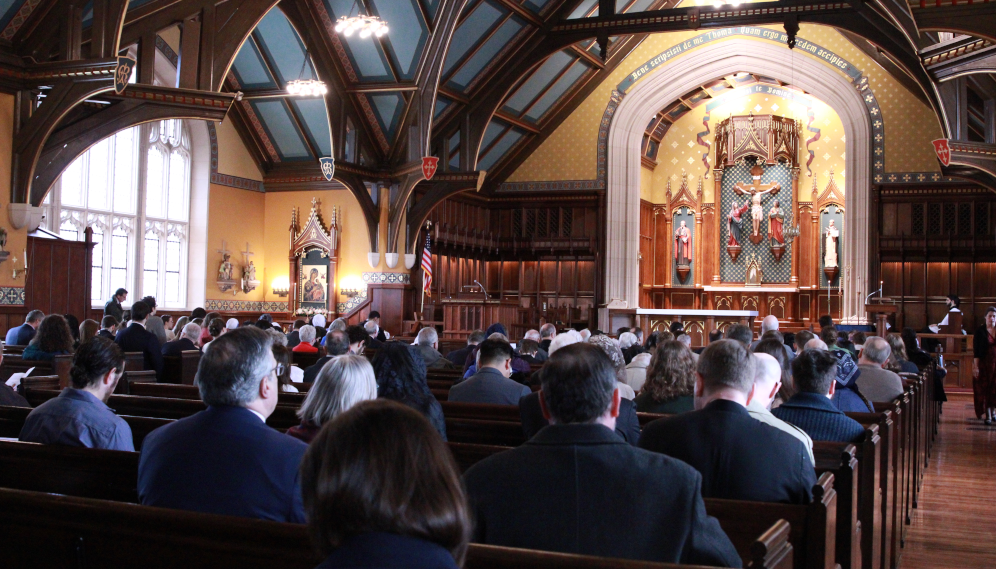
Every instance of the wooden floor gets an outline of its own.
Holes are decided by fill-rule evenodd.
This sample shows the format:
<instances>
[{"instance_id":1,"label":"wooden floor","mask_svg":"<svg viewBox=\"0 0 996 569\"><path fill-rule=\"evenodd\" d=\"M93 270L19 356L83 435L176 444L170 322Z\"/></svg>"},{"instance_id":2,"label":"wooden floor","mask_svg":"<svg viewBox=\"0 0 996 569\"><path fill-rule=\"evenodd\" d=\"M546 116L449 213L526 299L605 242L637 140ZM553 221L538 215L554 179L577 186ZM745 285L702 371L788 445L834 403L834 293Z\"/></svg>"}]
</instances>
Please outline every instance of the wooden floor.
<instances>
[{"instance_id":1,"label":"wooden floor","mask_svg":"<svg viewBox=\"0 0 996 569\"><path fill-rule=\"evenodd\" d=\"M971 395L952 394L944 405L939 434L926 471L922 489L901 560L901 569L953 568L964 569L996 569L996 425L988 427L974 417Z\"/></svg>"}]
</instances>

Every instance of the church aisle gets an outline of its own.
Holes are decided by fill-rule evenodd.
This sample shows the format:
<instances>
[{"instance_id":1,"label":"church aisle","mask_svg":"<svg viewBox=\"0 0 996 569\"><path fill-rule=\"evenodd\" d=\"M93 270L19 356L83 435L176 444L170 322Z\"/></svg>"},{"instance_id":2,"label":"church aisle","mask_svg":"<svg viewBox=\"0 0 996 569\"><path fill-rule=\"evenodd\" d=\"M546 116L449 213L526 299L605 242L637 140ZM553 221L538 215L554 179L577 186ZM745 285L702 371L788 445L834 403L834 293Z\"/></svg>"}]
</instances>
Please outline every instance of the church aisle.
<instances>
[{"instance_id":1,"label":"church aisle","mask_svg":"<svg viewBox=\"0 0 996 569\"><path fill-rule=\"evenodd\" d=\"M970 394L952 394L944 406L939 433L925 478L901 560L901 569L953 568L968 569L996 568L996 495L993 491L996 477L996 427L987 427L975 418Z\"/></svg>"}]
</instances>

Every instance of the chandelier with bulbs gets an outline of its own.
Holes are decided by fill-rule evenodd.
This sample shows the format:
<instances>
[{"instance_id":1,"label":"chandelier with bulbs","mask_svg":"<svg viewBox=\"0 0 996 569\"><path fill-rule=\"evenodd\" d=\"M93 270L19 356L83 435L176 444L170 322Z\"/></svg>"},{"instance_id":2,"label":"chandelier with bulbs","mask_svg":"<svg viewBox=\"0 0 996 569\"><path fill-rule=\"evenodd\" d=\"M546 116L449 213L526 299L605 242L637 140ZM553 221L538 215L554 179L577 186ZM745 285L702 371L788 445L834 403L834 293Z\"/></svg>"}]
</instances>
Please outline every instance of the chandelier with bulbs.
<instances>
[{"instance_id":1,"label":"chandelier with bulbs","mask_svg":"<svg viewBox=\"0 0 996 569\"><path fill-rule=\"evenodd\" d=\"M289 81L286 86L286 91L291 95L305 97L315 97L327 94L328 89L324 82L317 80L304 80L300 79Z\"/></svg>"},{"instance_id":2,"label":"chandelier with bulbs","mask_svg":"<svg viewBox=\"0 0 996 569\"><path fill-rule=\"evenodd\" d=\"M366 38L372 36L380 37L388 33L388 25L377 16L359 15L356 16L343 16L338 19L334 29L336 33L340 33L348 37L357 31L360 38Z\"/></svg>"}]
</instances>

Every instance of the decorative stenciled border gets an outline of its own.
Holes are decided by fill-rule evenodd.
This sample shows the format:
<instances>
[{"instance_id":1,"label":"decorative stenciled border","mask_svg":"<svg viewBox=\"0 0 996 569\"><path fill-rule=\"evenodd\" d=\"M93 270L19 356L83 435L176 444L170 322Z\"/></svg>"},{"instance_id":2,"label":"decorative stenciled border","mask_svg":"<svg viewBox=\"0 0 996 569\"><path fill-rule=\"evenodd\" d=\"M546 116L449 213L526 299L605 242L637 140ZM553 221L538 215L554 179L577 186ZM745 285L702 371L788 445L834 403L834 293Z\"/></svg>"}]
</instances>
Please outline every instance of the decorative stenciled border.
<instances>
[{"instance_id":1,"label":"decorative stenciled border","mask_svg":"<svg viewBox=\"0 0 996 569\"><path fill-rule=\"evenodd\" d=\"M960 183L965 184L967 180L957 178L943 175L937 172L897 172L895 173L889 173L881 176L875 175L875 182L885 185L892 184L925 184L948 183Z\"/></svg>"},{"instance_id":2,"label":"decorative stenciled border","mask_svg":"<svg viewBox=\"0 0 996 569\"><path fill-rule=\"evenodd\" d=\"M10 41L27 19L36 7L41 4L41 0L27 0L21 7L0 34L0 39Z\"/></svg>"},{"instance_id":3,"label":"decorative stenciled border","mask_svg":"<svg viewBox=\"0 0 996 569\"><path fill-rule=\"evenodd\" d=\"M156 48L164 55L174 68L178 67L179 60L179 56L161 36L157 35L155 40Z\"/></svg>"},{"instance_id":4,"label":"decorative stenciled border","mask_svg":"<svg viewBox=\"0 0 996 569\"><path fill-rule=\"evenodd\" d=\"M226 174L222 174L218 173L218 155L219 149L216 128L214 122L207 122L211 147L211 169L210 182L218 185L259 192L265 192L263 182Z\"/></svg>"},{"instance_id":5,"label":"decorative stenciled border","mask_svg":"<svg viewBox=\"0 0 996 569\"><path fill-rule=\"evenodd\" d=\"M379 272L365 272L361 274L363 282L369 284L411 284L410 273Z\"/></svg>"},{"instance_id":6,"label":"decorative stenciled border","mask_svg":"<svg viewBox=\"0 0 996 569\"><path fill-rule=\"evenodd\" d=\"M348 313L367 300L366 290L364 292L353 297L344 302L337 303L337 311L340 315Z\"/></svg>"},{"instance_id":7,"label":"decorative stenciled border","mask_svg":"<svg viewBox=\"0 0 996 569\"><path fill-rule=\"evenodd\" d=\"M284 301L270 302L272 301L250 301L228 300L205 300L205 310L222 311L251 312L288 312L289 308L288 302Z\"/></svg>"},{"instance_id":8,"label":"decorative stenciled border","mask_svg":"<svg viewBox=\"0 0 996 569\"><path fill-rule=\"evenodd\" d=\"M0 286L0 306L21 306L25 305L25 287L18 287Z\"/></svg>"}]
</instances>

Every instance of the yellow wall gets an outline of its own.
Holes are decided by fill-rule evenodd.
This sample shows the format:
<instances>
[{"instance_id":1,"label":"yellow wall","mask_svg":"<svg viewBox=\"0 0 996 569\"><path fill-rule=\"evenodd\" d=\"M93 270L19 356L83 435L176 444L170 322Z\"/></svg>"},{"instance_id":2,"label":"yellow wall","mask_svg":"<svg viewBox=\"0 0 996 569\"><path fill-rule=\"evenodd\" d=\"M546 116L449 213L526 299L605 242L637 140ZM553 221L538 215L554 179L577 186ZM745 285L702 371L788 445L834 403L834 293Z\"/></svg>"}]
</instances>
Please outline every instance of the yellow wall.
<instances>
[{"instance_id":1,"label":"yellow wall","mask_svg":"<svg viewBox=\"0 0 996 569\"><path fill-rule=\"evenodd\" d=\"M0 94L0 224L7 232L7 245L3 248L11 253L7 262L0 264L0 286L8 286L25 287L25 279L23 275L14 280L12 276L12 267L20 268L24 266L23 254L27 241L27 234L25 229L17 230L13 229L10 223L8 208L10 203L13 129L14 116L14 96L6 94ZM16 256L17 262L12 262Z\"/></svg>"},{"instance_id":2,"label":"yellow wall","mask_svg":"<svg viewBox=\"0 0 996 569\"><path fill-rule=\"evenodd\" d=\"M259 301L264 300L264 282L263 276L266 257L264 238L265 219L264 215L265 201L265 194L257 192L210 184L206 281L206 299L238 300ZM247 243L254 254L251 259L256 267L257 279L263 283L257 289L246 294L239 290L236 296L233 289L223 294L216 284L221 255L217 252L222 246L223 239L231 253L231 261L234 266L233 276L237 279L242 275L243 256L239 251L244 251Z\"/></svg>"},{"instance_id":3,"label":"yellow wall","mask_svg":"<svg viewBox=\"0 0 996 569\"><path fill-rule=\"evenodd\" d=\"M596 150L598 129L612 91L631 72L668 48L700 33L696 31L652 34L612 72L509 178L508 182L596 179ZM886 133L886 171L940 171L930 141L941 136L940 127L931 110L917 99L875 62L863 54L833 28L803 24L798 36L818 44L842 56L864 72L881 106ZM738 38L752 39L747 35ZM780 30L780 26L768 26Z\"/></svg>"},{"instance_id":4,"label":"yellow wall","mask_svg":"<svg viewBox=\"0 0 996 569\"><path fill-rule=\"evenodd\" d=\"M218 140L218 173L231 175L258 181L263 181L263 175L252 158L230 120L215 124Z\"/></svg>"}]
</instances>

